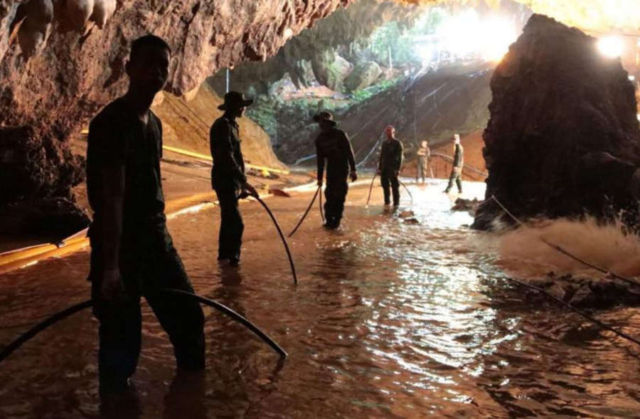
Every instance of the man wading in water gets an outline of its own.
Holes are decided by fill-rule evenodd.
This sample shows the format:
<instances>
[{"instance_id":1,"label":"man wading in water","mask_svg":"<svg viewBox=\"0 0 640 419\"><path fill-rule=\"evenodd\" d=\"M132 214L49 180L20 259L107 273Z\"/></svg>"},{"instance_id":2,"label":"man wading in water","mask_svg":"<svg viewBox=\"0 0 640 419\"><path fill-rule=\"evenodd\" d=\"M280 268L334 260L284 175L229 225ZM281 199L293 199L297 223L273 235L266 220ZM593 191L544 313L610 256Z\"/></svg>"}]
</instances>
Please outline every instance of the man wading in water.
<instances>
[{"instance_id":1,"label":"man wading in water","mask_svg":"<svg viewBox=\"0 0 640 419\"><path fill-rule=\"evenodd\" d=\"M392 191L394 207L398 207L400 201L399 184L398 177L402 166L403 158L403 146L401 142L395 138L395 128L389 125L385 129L386 138L381 147L380 157L378 169L378 173L381 177L381 182L384 194L384 200L385 206L390 205L390 188Z\"/></svg>"},{"instance_id":2,"label":"man wading in water","mask_svg":"<svg viewBox=\"0 0 640 419\"><path fill-rule=\"evenodd\" d=\"M91 267L89 279L92 283L95 316L99 319L99 371L101 396L127 396L133 396L128 378L135 372L141 348L141 325L140 296L145 297L172 342L179 372L204 370L205 364L205 342L203 332L203 313L197 301L160 294L161 289L169 288L194 292L166 227L165 207L161 183L160 160L162 153L162 122L149 110L154 97L164 86L167 79L171 52L164 40L148 34L133 42L126 71L130 81L128 93L108 105L91 121L88 140L87 163L87 184L89 201L95 215L89 233L91 244Z\"/></svg>"},{"instance_id":3,"label":"man wading in water","mask_svg":"<svg viewBox=\"0 0 640 419\"><path fill-rule=\"evenodd\" d=\"M327 167L325 198L326 196L325 211L326 220L325 227L329 229L335 229L339 227L344 209L344 204L348 189L348 176L353 181L357 180L356 166L353 151L349 140L345 132L337 128L332 115L328 112L324 111L315 115L313 119L320 127L320 133L315 141L317 160L317 178L318 186L322 186L323 182L325 163Z\"/></svg>"},{"instance_id":4,"label":"man wading in water","mask_svg":"<svg viewBox=\"0 0 640 419\"><path fill-rule=\"evenodd\" d=\"M454 180L456 184L459 192L462 195L462 174L464 163L464 150L460 142L460 138L459 134L454 134L454 150L453 165L449 180L448 185L444 192L448 194L453 186Z\"/></svg>"},{"instance_id":5,"label":"man wading in water","mask_svg":"<svg viewBox=\"0 0 640 419\"><path fill-rule=\"evenodd\" d=\"M226 112L215 121L210 130L210 149L213 160L212 177L212 186L217 195L221 212L218 257L218 261L228 261L230 266L236 267L239 265L243 230L244 226L238 205L238 200L247 195L257 195L256 191L247 181L243 157L240 145L239 128L236 119L242 116L247 106L253 103L253 100L245 99L241 93L232 91L225 95L223 104L218 107Z\"/></svg>"}]
</instances>

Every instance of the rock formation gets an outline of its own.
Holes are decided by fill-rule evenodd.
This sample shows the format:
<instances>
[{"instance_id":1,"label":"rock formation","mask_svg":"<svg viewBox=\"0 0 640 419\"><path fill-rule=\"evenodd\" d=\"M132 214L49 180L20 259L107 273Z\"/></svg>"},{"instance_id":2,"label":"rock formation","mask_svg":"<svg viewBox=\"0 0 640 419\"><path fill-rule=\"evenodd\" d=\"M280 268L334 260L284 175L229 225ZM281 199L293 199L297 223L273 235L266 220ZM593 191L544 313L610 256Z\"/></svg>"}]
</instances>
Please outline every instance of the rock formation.
<instances>
[{"instance_id":1,"label":"rock formation","mask_svg":"<svg viewBox=\"0 0 640 419\"><path fill-rule=\"evenodd\" d=\"M48 197L69 198L72 185L82 180L82 161L71 156L67 140L72 133L79 131L98 110L125 90L124 64L127 58L129 42L136 37L151 32L165 38L173 48L172 65L167 90L178 95L193 90L218 69L248 60L263 60L275 54L286 40L342 6L346 6L351 0L228 0L212 1L188 0L179 2L130 0L0 0L0 137L0 161L2 165L0 176L0 207L16 200L27 202Z\"/></svg>"},{"instance_id":2,"label":"rock formation","mask_svg":"<svg viewBox=\"0 0 640 419\"><path fill-rule=\"evenodd\" d=\"M619 60L605 58L597 52L595 39L574 28L570 28L545 16L533 15L521 35L495 72L491 84L493 100L490 106L491 118L484 134L485 147L484 154L489 172L487 183L487 198L494 195L518 217L544 216L549 217L579 216L588 213L601 217L615 216L620 209L632 210L636 167L640 165L640 130L636 114L636 103L633 87ZM487 200L478 210L475 226L482 229L490 228L490 221L502 213L493 200Z\"/></svg>"}]
</instances>

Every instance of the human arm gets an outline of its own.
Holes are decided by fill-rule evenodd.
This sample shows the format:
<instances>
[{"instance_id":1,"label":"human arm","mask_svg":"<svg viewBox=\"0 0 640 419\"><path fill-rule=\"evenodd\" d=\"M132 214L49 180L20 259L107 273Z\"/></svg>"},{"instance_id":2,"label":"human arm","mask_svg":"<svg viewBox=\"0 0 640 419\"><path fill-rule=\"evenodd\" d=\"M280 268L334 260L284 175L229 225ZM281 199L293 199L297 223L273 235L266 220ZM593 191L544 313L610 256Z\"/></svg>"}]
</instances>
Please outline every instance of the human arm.
<instances>
[{"instance_id":1,"label":"human arm","mask_svg":"<svg viewBox=\"0 0 640 419\"><path fill-rule=\"evenodd\" d=\"M404 148L402 142L398 141L397 150L396 163L395 172L396 176L400 173L402 166L404 158Z\"/></svg>"},{"instance_id":2,"label":"human arm","mask_svg":"<svg viewBox=\"0 0 640 419\"><path fill-rule=\"evenodd\" d=\"M247 180L240 163L236 161L233 151L233 147L232 142L235 141L232 136L232 131L229 123L223 119L218 119L211 128L210 133L210 149L214 164L218 167L220 171L226 173L243 185L246 184Z\"/></svg>"},{"instance_id":3,"label":"human arm","mask_svg":"<svg viewBox=\"0 0 640 419\"><path fill-rule=\"evenodd\" d=\"M317 139L315 143L316 144L316 148L317 170L317 182L318 186L322 186L323 184L324 173L325 161L325 156L319 144Z\"/></svg>"},{"instance_id":4,"label":"human arm","mask_svg":"<svg viewBox=\"0 0 640 419\"><path fill-rule=\"evenodd\" d=\"M101 281L100 290L102 298L109 300L116 298L121 294L123 289L120 274L119 261L120 247L123 219L123 208L125 184L125 169L123 164L109 167L105 167L102 171L103 192L101 201L103 205L102 212L103 216L99 228L103 239L102 256L104 263L104 268L101 274Z\"/></svg>"}]
</instances>

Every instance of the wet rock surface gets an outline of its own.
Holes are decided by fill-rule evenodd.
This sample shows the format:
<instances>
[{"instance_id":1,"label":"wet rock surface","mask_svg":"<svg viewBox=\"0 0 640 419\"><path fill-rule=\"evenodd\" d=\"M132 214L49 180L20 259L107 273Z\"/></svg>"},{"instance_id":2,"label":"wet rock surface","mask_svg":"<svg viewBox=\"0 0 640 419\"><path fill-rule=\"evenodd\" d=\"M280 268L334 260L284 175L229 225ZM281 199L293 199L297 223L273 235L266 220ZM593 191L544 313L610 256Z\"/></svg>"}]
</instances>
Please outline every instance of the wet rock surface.
<instances>
[{"instance_id":1,"label":"wet rock surface","mask_svg":"<svg viewBox=\"0 0 640 419\"><path fill-rule=\"evenodd\" d=\"M546 278L527 281L532 285L541 289L553 296L576 307L605 309L618 305L625 305L636 306L640 305L640 280L637 286L608 276L601 278L591 278L569 275L558 276L551 271ZM548 298L533 290L529 290L531 297L538 299Z\"/></svg>"},{"instance_id":2,"label":"wet rock surface","mask_svg":"<svg viewBox=\"0 0 640 419\"><path fill-rule=\"evenodd\" d=\"M487 198L494 195L518 217L544 216L549 217L578 216L587 213L603 218L614 217L621 208L634 212L635 168L640 165L640 128L636 117L637 109L633 86L619 60L605 58L597 52L595 39L574 28L570 28L544 16L534 14L524 29L523 33L494 73L491 84L493 100L490 106L491 118L484 134L485 147L484 154L489 172L487 183ZM474 227L489 230L492 219L503 214L494 201L488 199L478 210Z\"/></svg>"}]
</instances>

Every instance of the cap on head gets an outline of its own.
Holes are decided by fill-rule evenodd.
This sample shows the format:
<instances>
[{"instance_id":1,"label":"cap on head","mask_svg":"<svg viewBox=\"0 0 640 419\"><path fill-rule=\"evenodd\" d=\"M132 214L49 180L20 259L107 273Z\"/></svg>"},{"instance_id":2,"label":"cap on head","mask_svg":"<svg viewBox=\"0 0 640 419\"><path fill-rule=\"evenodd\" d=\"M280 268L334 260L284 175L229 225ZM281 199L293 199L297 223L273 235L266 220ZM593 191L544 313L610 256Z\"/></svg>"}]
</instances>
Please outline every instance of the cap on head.
<instances>
[{"instance_id":1,"label":"cap on head","mask_svg":"<svg viewBox=\"0 0 640 419\"><path fill-rule=\"evenodd\" d=\"M384 131L385 133L388 137L392 137L393 136L395 132L395 128L391 125L387 125L389 126L386 126Z\"/></svg>"},{"instance_id":2,"label":"cap on head","mask_svg":"<svg viewBox=\"0 0 640 419\"><path fill-rule=\"evenodd\" d=\"M313 121L319 123L323 122L324 121L334 121L333 116L330 112L326 111L321 111L313 116Z\"/></svg>"},{"instance_id":3,"label":"cap on head","mask_svg":"<svg viewBox=\"0 0 640 419\"><path fill-rule=\"evenodd\" d=\"M239 92L234 91L230 91L224 95L224 103L217 107L221 110L228 110L237 109L251 105L254 101L251 99L245 98L243 94Z\"/></svg>"}]
</instances>

